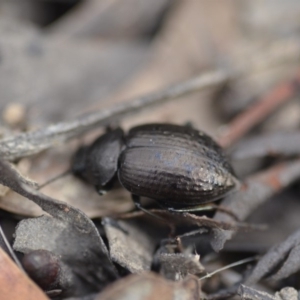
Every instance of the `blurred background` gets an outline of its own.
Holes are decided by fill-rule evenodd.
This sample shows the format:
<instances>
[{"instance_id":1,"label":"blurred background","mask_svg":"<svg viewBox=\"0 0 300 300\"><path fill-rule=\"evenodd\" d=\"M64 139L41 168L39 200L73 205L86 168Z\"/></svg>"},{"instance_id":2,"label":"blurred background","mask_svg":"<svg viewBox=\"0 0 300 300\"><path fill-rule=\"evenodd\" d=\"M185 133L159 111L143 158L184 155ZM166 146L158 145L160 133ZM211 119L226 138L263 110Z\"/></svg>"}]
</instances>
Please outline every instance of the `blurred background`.
<instances>
[{"instance_id":1,"label":"blurred background","mask_svg":"<svg viewBox=\"0 0 300 300\"><path fill-rule=\"evenodd\" d=\"M216 138L223 136L225 125L242 112L247 112L252 105L259 102L269 91L283 83L298 83L290 98L278 109L268 113L251 128L250 137L279 132L280 138L276 143L282 146L286 130L299 136L300 116L299 85L295 75L299 73L300 49L300 0L251 0L84 0L0 0L0 138L9 137L16 133L43 128L51 124L71 120L82 114L114 106L140 96L150 94L211 71L220 70L229 74L226 83L151 108L117 121L127 130L134 125L149 122L169 122L179 124L191 123L196 128L201 129ZM269 224L269 231L242 233L226 244L225 252L244 255L262 253L283 240L299 227L300 194L298 170L290 182L276 171L272 179L282 179L285 183L277 187L260 202L249 209L252 215L247 221L259 224ZM134 208L128 191L121 189L107 194L100 199L93 189L71 175L46 187L43 192L53 197L67 202L82 210L91 218L100 218L104 216L126 212ZM255 176L269 167L285 161L286 157L299 157L299 146L286 143L284 151L274 154L265 140L255 140L249 150L243 136L238 136L241 147L237 153L228 150L238 178L256 182ZM29 158L22 158L17 163L20 171L40 184L70 168L70 159L75 150L82 144L89 142L104 129L98 128L93 132ZM19 218L36 216L43 213L38 206L5 188L0 187L0 214L4 228L12 234ZM266 146L256 157L251 150L260 145ZM274 181L266 182L258 176L258 181L268 189L268 184L273 188ZM236 76L236 70L242 70L242 76ZM292 186L284 191L280 191L292 182ZM259 195L254 186L254 198ZM271 195L271 201L263 203ZM300 285L298 278L295 287Z\"/></svg>"},{"instance_id":2,"label":"blurred background","mask_svg":"<svg viewBox=\"0 0 300 300\"><path fill-rule=\"evenodd\" d=\"M170 103L126 120L125 127L148 121L160 121L182 123L189 122L213 135L217 134L219 126L276 83L294 73L299 55L300 4L298 0L278 1L256 1L230 0L226 1L176 0L24 0L0 0L0 110L2 134L9 128L17 131L37 128L52 123L69 119L93 109L110 106L117 102L128 100L133 97L161 89L212 69L231 70L252 60L261 63L271 58L271 63L249 72L248 76L235 81L213 101L215 93L209 92L187 97L180 102ZM293 104L289 111L295 120L300 111L299 104Z\"/></svg>"},{"instance_id":3,"label":"blurred background","mask_svg":"<svg viewBox=\"0 0 300 300\"><path fill-rule=\"evenodd\" d=\"M196 127L216 137L222 132L222 125L249 106L273 87L283 81L291 78L297 72L300 55L300 2L295 0L281 1L203 0L80 0L0 0L0 135L5 138L17 132L37 129L58 122L71 120L77 116L97 109L113 107L116 103L125 102L135 97L151 93L213 70L223 70L229 74L238 69L244 69L243 75L230 78L225 85L190 95L131 116L120 123L126 129L135 124L155 121L182 124L190 122ZM260 125L259 132L297 129L300 124L300 103L297 94L279 110ZM79 140L77 144L51 150L46 159L42 155L38 164L43 166L43 176L35 169L28 173L34 178L46 179L68 168L68 158L83 141ZM257 169L257 164L242 161L235 166L239 176L243 177ZM59 169L54 167L52 158L58 160ZM27 161L26 171L36 164ZM10 204L6 204L14 211Z\"/></svg>"}]
</instances>

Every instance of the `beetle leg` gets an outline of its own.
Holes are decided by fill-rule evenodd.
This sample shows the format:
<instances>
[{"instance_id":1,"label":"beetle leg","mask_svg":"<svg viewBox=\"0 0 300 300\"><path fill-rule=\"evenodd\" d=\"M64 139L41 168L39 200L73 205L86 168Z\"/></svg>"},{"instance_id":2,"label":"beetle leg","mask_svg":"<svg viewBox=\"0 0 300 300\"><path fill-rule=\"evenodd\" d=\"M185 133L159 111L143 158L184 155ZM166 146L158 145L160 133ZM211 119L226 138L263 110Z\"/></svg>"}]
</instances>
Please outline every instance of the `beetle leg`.
<instances>
[{"instance_id":1,"label":"beetle leg","mask_svg":"<svg viewBox=\"0 0 300 300\"><path fill-rule=\"evenodd\" d=\"M140 202L140 196L132 194L132 199L137 209L142 211L146 214L159 220L162 222L166 223L169 226L170 230L170 236L174 236L175 232L175 228L174 224L173 224L169 222L165 219L155 214L154 214L146 209L142 207L141 203Z\"/></svg>"},{"instance_id":2,"label":"beetle leg","mask_svg":"<svg viewBox=\"0 0 300 300\"><path fill-rule=\"evenodd\" d=\"M177 209L178 208L170 208L172 207L167 208L168 211L173 212L178 212L182 213L187 212L194 212L207 211L216 210L216 207L213 205L210 204L206 205L201 205L189 207Z\"/></svg>"},{"instance_id":3,"label":"beetle leg","mask_svg":"<svg viewBox=\"0 0 300 300\"><path fill-rule=\"evenodd\" d=\"M140 196L132 194L132 199L137 209L142 211L147 214L153 217L160 219L162 221L166 222L166 220L154 214L142 207L142 206L140 202Z\"/></svg>"},{"instance_id":4,"label":"beetle leg","mask_svg":"<svg viewBox=\"0 0 300 300\"><path fill-rule=\"evenodd\" d=\"M239 221L239 219L234 212L224 207L218 205L212 204L206 204L202 205L195 206L179 209L172 208L168 208L168 211L173 212L178 212L182 213L187 212L191 212L210 211L215 210L223 212L227 214L233 218L234 220Z\"/></svg>"}]
</instances>

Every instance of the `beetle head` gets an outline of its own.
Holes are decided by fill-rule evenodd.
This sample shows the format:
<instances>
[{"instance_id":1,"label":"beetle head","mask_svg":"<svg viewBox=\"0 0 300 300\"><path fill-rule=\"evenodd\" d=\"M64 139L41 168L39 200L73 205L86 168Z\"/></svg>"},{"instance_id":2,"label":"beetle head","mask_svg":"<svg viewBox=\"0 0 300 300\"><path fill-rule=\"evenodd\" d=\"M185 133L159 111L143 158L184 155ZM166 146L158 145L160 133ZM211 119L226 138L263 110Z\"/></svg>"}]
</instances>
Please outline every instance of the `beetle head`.
<instances>
[{"instance_id":1,"label":"beetle head","mask_svg":"<svg viewBox=\"0 0 300 300\"><path fill-rule=\"evenodd\" d=\"M73 169L74 174L96 187L100 194L104 194L102 191L107 189L110 187L118 169L118 159L124 145L124 133L122 129L118 128L114 130L106 133L98 138L88 147L80 148L74 156Z\"/></svg>"}]
</instances>

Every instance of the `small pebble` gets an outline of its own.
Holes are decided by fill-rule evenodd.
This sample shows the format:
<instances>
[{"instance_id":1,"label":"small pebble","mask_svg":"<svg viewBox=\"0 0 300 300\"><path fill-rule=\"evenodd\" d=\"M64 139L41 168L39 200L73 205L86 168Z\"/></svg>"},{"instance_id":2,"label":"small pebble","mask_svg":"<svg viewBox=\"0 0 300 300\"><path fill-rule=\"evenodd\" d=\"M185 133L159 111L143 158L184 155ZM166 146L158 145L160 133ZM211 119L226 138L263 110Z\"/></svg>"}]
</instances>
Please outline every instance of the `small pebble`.
<instances>
[{"instance_id":1,"label":"small pebble","mask_svg":"<svg viewBox=\"0 0 300 300\"><path fill-rule=\"evenodd\" d=\"M24 105L23 105L19 103L11 103L5 107L3 112L2 115L3 120L9 125L12 126L16 126L24 122L26 112L25 109Z\"/></svg>"}]
</instances>

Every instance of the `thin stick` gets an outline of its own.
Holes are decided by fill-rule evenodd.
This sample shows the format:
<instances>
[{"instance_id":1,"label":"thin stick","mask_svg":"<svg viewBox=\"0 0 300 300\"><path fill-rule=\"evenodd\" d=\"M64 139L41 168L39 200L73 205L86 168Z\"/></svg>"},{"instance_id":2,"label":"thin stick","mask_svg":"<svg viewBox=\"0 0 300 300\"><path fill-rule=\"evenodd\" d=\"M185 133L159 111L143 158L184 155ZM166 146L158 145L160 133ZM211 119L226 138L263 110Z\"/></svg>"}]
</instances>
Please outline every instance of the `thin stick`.
<instances>
[{"instance_id":1,"label":"thin stick","mask_svg":"<svg viewBox=\"0 0 300 300\"><path fill-rule=\"evenodd\" d=\"M228 147L232 146L235 142L243 136L249 131L256 125L262 121L282 105L288 101L299 92L300 82L300 72L299 69L294 78L291 79L276 86L251 107L245 111L240 114L229 123L226 128L223 134L218 140L219 144L224 147Z\"/></svg>"},{"instance_id":2,"label":"thin stick","mask_svg":"<svg viewBox=\"0 0 300 300\"><path fill-rule=\"evenodd\" d=\"M21 264L10 245L2 229L2 227L0 224L0 240L1 238L10 256L14 261L19 268L20 270L24 271L24 270ZM3 249L4 251L6 250L4 249Z\"/></svg>"},{"instance_id":3,"label":"thin stick","mask_svg":"<svg viewBox=\"0 0 300 300\"><path fill-rule=\"evenodd\" d=\"M62 122L34 131L19 134L10 138L6 138L0 141L0 157L6 160L13 160L38 153L53 146L63 142L84 132L98 125L106 125L111 119L119 118L134 112L139 111L149 106L169 101L173 99L197 92L216 85L224 83L230 76L224 71L220 70L216 70L198 76L186 81L151 94L133 99L133 100L116 105L110 108L101 110L80 116L72 121L66 122Z\"/></svg>"},{"instance_id":4,"label":"thin stick","mask_svg":"<svg viewBox=\"0 0 300 300\"><path fill-rule=\"evenodd\" d=\"M257 260L257 256L252 257L248 258L247 258L233 263L216 270L200 278L199 279L199 280L203 280L209 278L218 273L223 271L234 267L237 266L250 262Z\"/></svg>"},{"instance_id":5,"label":"thin stick","mask_svg":"<svg viewBox=\"0 0 300 300\"><path fill-rule=\"evenodd\" d=\"M287 39L274 42L265 52L253 53L252 58L247 57L242 65L233 66L231 70L217 70L205 73L152 94L136 98L131 101L106 109L81 116L69 122L63 122L34 131L18 134L18 135L0 140L0 157L6 160L14 160L37 153L54 146L80 134L98 125L106 125L112 120L136 111L141 110L149 106L161 103L218 85L230 80L268 68L289 62L298 61L300 45L298 39ZM227 144L224 137L219 140L223 145Z\"/></svg>"}]
</instances>

